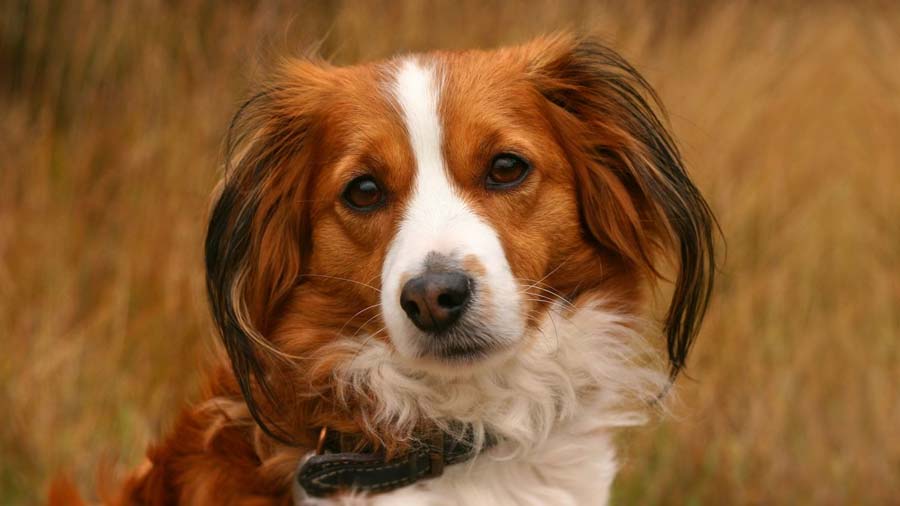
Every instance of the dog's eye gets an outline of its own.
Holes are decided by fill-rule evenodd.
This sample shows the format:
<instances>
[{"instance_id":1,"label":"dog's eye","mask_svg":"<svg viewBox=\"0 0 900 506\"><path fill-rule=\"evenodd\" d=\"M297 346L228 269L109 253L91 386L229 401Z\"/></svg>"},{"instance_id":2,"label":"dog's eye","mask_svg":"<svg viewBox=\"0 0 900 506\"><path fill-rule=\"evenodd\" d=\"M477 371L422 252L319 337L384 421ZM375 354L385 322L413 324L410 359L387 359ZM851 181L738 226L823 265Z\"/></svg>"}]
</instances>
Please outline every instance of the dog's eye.
<instances>
[{"instance_id":1,"label":"dog's eye","mask_svg":"<svg viewBox=\"0 0 900 506\"><path fill-rule=\"evenodd\" d=\"M381 205L384 201L384 194L375 179L370 176L367 175L354 178L346 187L342 195L343 200L353 209L359 211L372 211Z\"/></svg>"},{"instance_id":2,"label":"dog's eye","mask_svg":"<svg viewBox=\"0 0 900 506\"><path fill-rule=\"evenodd\" d=\"M507 189L512 188L518 185L523 181L530 171L530 165L523 159L515 155L507 153L498 155L492 160L490 169L486 178L486 185L488 189Z\"/></svg>"}]
</instances>

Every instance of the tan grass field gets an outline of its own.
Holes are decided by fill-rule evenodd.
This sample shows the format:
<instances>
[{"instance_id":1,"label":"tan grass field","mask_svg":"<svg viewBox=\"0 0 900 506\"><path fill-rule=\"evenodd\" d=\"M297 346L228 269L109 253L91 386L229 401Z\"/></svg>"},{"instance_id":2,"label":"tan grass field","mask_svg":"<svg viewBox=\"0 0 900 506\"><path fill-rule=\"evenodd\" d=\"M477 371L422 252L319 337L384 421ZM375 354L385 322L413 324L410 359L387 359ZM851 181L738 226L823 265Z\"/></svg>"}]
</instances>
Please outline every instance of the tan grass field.
<instances>
[{"instance_id":1,"label":"tan grass field","mask_svg":"<svg viewBox=\"0 0 900 506\"><path fill-rule=\"evenodd\" d=\"M0 413L0 505L39 504L50 475L68 469L89 491L98 462L114 461L124 468L137 463L147 442L164 430L181 404L196 392L200 367L216 347L205 302L201 247L208 196L217 178L221 142L229 117L264 62L285 50L296 52L318 42L322 53L339 63L352 63L410 50L496 46L562 28L589 30L623 52L659 90L693 174L720 219L728 247L713 305L681 386L675 417L622 436L625 469L616 483L615 504L900 504L900 3L777 3L517 2L293 2L260 5L206 1L64 2L0 1Z\"/></svg>"}]
</instances>

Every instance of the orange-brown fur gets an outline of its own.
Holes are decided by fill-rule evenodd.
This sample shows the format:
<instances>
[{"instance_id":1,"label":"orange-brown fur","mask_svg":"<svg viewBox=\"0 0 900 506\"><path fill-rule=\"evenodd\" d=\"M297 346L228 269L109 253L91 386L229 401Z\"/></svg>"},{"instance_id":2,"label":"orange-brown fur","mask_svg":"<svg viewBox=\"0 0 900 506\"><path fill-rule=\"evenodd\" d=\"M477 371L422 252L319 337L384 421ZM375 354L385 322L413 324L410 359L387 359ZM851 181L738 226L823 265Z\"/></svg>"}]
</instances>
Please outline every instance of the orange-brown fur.
<instances>
[{"instance_id":1,"label":"orange-brown fur","mask_svg":"<svg viewBox=\"0 0 900 506\"><path fill-rule=\"evenodd\" d=\"M254 397L264 418L285 443L263 432L252 418L231 369L224 362L212 372L206 394L181 414L171 431L148 451L150 466L127 478L116 492L103 499L109 504L127 506L162 504L290 505L290 481L301 456L315 446L320 426L359 435L394 452L403 446L405 434L393 434L391 427L370 427L361 421L372 400L367 394L339 398L333 375L336 367L354 358L351 350L329 346L339 336L367 335L387 341L377 306L382 262L412 184L415 166L401 118L381 92L390 63L337 68L322 62L289 61L266 87L266 98L251 104L238 126L235 161L229 176L238 196L258 191L260 198L249 234L252 239L238 296L245 305L247 322L277 353L258 346L257 355L267 370L268 397L255 379ZM575 300L601 289L628 311L638 306L645 284L657 274L656 258L673 244L669 225L633 171L645 148L622 126L627 112L604 96L579 96L597 91L575 88L566 81L578 40L563 36L495 52L437 53L446 89L441 111L446 131L444 151L449 172L470 204L499 234L512 269L522 286L533 285L527 309L532 326L549 299L540 289ZM487 199L481 180L483 168L498 149L519 151L539 168L516 192ZM362 167L385 183L395 204L372 216L354 214L339 202L342 188ZM79 504L69 487L60 481L50 495L50 505ZM604 115L578 111L576 100L605 104ZM604 167L586 152L600 144L611 153ZM545 100L553 92L573 107L562 109ZM258 182L252 167L265 161L265 173Z\"/></svg>"}]
</instances>

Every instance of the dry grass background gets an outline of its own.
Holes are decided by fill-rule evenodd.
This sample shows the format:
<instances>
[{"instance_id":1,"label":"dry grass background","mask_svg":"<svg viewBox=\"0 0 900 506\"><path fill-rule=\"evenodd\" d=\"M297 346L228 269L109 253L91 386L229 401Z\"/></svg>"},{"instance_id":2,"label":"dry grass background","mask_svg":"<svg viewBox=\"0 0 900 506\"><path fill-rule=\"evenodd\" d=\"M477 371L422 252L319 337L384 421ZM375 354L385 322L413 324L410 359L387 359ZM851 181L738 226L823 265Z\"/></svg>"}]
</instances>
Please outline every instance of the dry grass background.
<instances>
[{"instance_id":1,"label":"dry grass background","mask_svg":"<svg viewBox=\"0 0 900 506\"><path fill-rule=\"evenodd\" d=\"M198 369L214 347L204 298L200 248L208 195L216 180L220 143L231 112L268 56L316 42L336 62L349 63L412 50L500 45L560 28L590 29L621 50L658 87L695 176L720 218L729 246L714 304L681 387L680 417L628 434L622 439L626 466L616 485L616 504L900 504L900 54L900 5L888 3L826 3L781 5L764 3L528 2L297 2L260 5L206 1L64 2L4 0L0 5L0 377L0 504L38 504L48 477L59 468L71 469L84 484L93 481L93 468L107 457L129 466L139 459L145 443L169 424L176 408L196 391Z\"/></svg>"}]
</instances>

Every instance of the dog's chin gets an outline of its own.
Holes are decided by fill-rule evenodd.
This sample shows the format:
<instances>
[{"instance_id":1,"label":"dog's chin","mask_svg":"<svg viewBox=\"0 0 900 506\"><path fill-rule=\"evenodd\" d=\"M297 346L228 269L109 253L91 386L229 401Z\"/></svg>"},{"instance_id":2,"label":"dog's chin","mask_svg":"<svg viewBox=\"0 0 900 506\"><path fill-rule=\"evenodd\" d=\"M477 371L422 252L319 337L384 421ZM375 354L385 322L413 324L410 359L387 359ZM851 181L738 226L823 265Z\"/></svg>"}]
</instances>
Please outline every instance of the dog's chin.
<instances>
[{"instance_id":1,"label":"dog's chin","mask_svg":"<svg viewBox=\"0 0 900 506\"><path fill-rule=\"evenodd\" d=\"M487 339L484 335L466 336L463 332L450 339L446 336L420 335L414 336L419 341L413 356L405 357L409 366L422 371L447 376L464 376L476 374L487 369L495 368L509 360L513 355L519 340L505 339L507 340Z\"/></svg>"}]
</instances>

